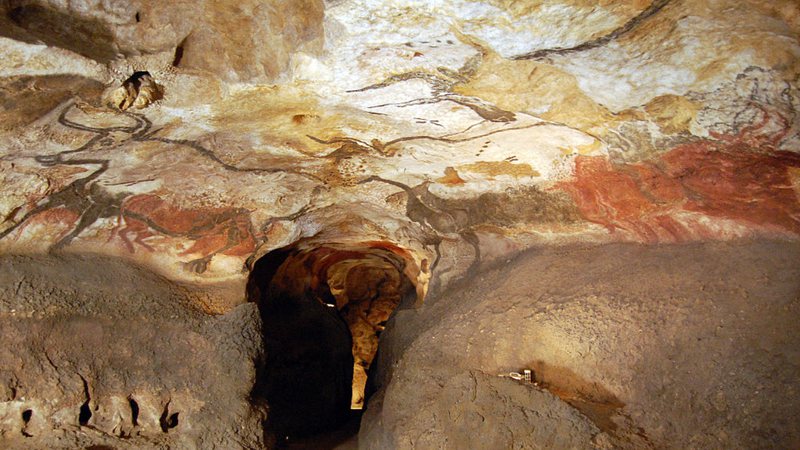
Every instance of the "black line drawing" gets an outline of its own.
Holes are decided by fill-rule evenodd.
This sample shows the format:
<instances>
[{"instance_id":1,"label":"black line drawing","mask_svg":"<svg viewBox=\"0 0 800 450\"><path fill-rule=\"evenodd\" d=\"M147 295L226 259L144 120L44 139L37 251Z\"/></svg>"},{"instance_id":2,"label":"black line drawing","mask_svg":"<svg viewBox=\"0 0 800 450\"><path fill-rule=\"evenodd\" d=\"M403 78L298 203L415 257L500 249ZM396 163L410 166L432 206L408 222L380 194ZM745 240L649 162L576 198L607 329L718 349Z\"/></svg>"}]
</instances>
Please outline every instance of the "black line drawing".
<instances>
[{"instance_id":1,"label":"black line drawing","mask_svg":"<svg viewBox=\"0 0 800 450\"><path fill-rule=\"evenodd\" d=\"M64 209L73 213L78 217L74 225L50 247L50 251L58 251L67 246L84 231L99 220L117 218L118 224L112 231L120 236L129 251L135 252L135 243L148 250L153 248L143 240L154 235L151 231L167 236L187 238L197 241L209 233L222 233L226 238L225 243L202 257L185 263L186 268L197 273L203 273L214 256L240 244L247 239L258 239L250 219L250 211L243 208L226 208L198 217L189 228L175 229L135 209L137 202L150 201L149 207L168 208L165 204L156 202L156 196L124 192L112 193L101 181L103 175L110 167L111 159L101 157L102 152L118 149L132 143L154 141L190 148L201 156L212 161L228 171L262 173L290 173L319 182L316 176L286 168L240 167L225 162L212 151L192 140L171 139L157 136L159 129L154 129L151 121L142 114L120 111L115 112L128 118L134 123L128 126L94 127L73 121L67 116L76 104L71 100L61 111L56 121L64 127L94 134L87 142L77 148L50 155L34 156L35 160L44 167L61 166L94 166L94 170L57 191L46 196L14 223L0 232L0 240L22 228L35 216L49 210ZM190 213L175 209L175 213ZM132 240L127 237L131 234L135 236ZM124 185L129 183L116 183L113 185Z\"/></svg>"}]
</instances>

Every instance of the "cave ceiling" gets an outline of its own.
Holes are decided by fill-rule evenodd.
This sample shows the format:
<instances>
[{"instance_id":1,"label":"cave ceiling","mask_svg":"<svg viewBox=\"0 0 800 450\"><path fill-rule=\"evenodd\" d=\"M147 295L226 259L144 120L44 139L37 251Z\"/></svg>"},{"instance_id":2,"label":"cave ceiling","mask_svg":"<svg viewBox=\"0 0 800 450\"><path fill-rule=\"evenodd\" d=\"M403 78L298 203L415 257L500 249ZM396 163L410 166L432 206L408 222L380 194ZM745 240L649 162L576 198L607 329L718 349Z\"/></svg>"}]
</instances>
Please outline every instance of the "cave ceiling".
<instances>
[{"instance_id":1,"label":"cave ceiling","mask_svg":"<svg viewBox=\"0 0 800 450\"><path fill-rule=\"evenodd\" d=\"M663 243L765 236L800 237L800 91L800 9L794 1L629 0L612 2L483 0L417 1L336 0L203 2L10 0L3 3L0 54L0 253L95 253L132 260L174 281L220 290L205 300L207 310L223 312L239 301L253 261L270 251L292 245L390 246L409 263L407 273L423 296L433 272L443 284L464 274L480 262L491 262L535 245L621 241Z\"/></svg>"}]
</instances>

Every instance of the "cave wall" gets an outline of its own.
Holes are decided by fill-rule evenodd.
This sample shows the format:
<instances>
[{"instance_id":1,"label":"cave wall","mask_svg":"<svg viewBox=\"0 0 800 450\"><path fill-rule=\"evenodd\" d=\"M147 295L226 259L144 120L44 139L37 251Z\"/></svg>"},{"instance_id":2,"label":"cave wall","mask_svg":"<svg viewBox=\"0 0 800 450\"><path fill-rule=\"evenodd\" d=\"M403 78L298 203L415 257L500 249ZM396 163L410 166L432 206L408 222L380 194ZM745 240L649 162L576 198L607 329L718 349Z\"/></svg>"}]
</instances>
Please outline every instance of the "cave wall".
<instances>
[{"instance_id":1,"label":"cave wall","mask_svg":"<svg viewBox=\"0 0 800 450\"><path fill-rule=\"evenodd\" d=\"M0 333L3 343L0 353L0 379L3 386L0 401L0 442L4 448L28 449L81 448L97 445L116 448L263 448L272 442L262 429L267 406L253 401L252 393L264 356L261 319L255 304L242 305L224 315L212 316L197 307L198 301L184 290L140 267L100 256L4 256L0 257Z\"/></svg>"},{"instance_id":2,"label":"cave wall","mask_svg":"<svg viewBox=\"0 0 800 450\"><path fill-rule=\"evenodd\" d=\"M113 60L85 58L70 44L2 38L3 197L0 248L3 252L90 251L131 259L175 280L206 286L222 293L211 308L222 312L238 302L249 264L264 253L322 233L331 242L387 240L411 252L418 266L438 267L444 284L464 274L474 262L493 260L537 244L624 241L663 243L762 236L796 238L798 231L797 86L797 8L794 3L616 2L594 7L578 2L526 6L520 3L451 1L418 8L402 2L383 5L354 1L318 3L255 2L260 10L283 14L280 19L257 20L247 5L213 14L214 2L196 5L185 15L186 4L111 3L5 2L8 21L15 4L111 23L119 36L98 41L70 31L79 46L85 40L113 47ZM118 110L104 106L119 84L137 70L148 71L164 96L145 109ZM194 52L190 42L200 31L215 32L215 24L199 25L205 14L242 33L208 40L234 48ZM268 27L294 43L283 46L265 34L264 45L251 46L259 35L248 27ZM236 76L209 67L199 71L182 66L208 55ZM302 39L319 39L325 34L324 48L297 48ZM173 66L174 47L188 36L180 65ZM237 55L250 55L253 67L239 69ZM286 58L256 53L283 52ZM163 32L134 31L151 26ZM270 70L258 58L276 63Z\"/></svg>"},{"instance_id":3,"label":"cave wall","mask_svg":"<svg viewBox=\"0 0 800 450\"><path fill-rule=\"evenodd\" d=\"M152 63L158 61L177 67L205 71L231 82L269 82L279 77L288 67L290 55L302 49L313 54L321 49L324 40L322 27L323 7L321 0L269 1L257 0L232 3L218 0L200 1L171 1L167 3L153 0L113 1L5 0L2 5L3 25L1 35L14 39L66 49L104 64L120 59L143 56Z\"/></svg>"},{"instance_id":4,"label":"cave wall","mask_svg":"<svg viewBox=\"0 0 800 450\"><path fill-rule=\"evenodd\" d=\"M523 2L500 0L398 1L346 0L272 0L176 2L95 0L1 0L0 5L0 255L4 257L88 258L138 268L126 281L155 276L182 295L157 296L162 309L181 298L205 316L196 324L153 310L141 317L143 329L157 322L178 339L201 336L180 348L195 356L185 364L234 364L223 351L196 351L215 339L212 324L252 307L247 283L258 260L274 251L295 246L384 246L403 258L403 275L413 287L416 307L448 297L456 285L523 252L551 248L628 243L651 246L760 241L796 243L800 237L800 92L800 8L795 1L653 0ZM29 291L4 289L3 336L21 342L36 336L21 354L40 365L43 348L53 345L38 333L52 325L76 323L141 345L144 358L159 367L159 348L107 305L91 313L66 310L55 318L45 311L60 310L60 295L42 298L35 284ZM63 281L75 304L95 304L94 288L117 282L94 278L88 269ZM513 399L523 390L490 377L461 375L448 390L453 396L473 379ZM562 405L557 413L581 430L563 445L578 445L595 424ZM21 437L24 421L7 382L4 389L13 439ZM255 425L261 406L246 406L241 393L252 380L244 376L235 387L238 412ZM55 401L71 415L83 389L71 374L68 400ZM107 390L122 407L136 382L109 383ZM257 367L259 350L248 343L235 364ZM63 357L77 368L91 353L76 350ZM252 435L231 446L268 445L270 440ZM159 379L163 371L136 374L135 380ZM537 404L554 404L553 396L534 394ZM20 321L15 310L44 311ZM63 398L44 389L30 398ZM103 425L100 441L118 432ZM197 379L193 372L166 389ZM7 369L17 378L21 359ZM630 419L647 429L648 417ZM368 436L395 436L386 430Z\"/></svg>"},{"instance_id":5,"label":"cave wall","mask_svg":"<svg viewBox=\"0 0 800 450\"><path fill-rule=\"evenodd\" d=\"M420 309L400 311L382 339L381 357L376 375L380 389L368 406L361 427L359 448L627 448L795 448L800 441L800 432L794 419L800 409L796 380L800 372L800 333L795 325L800 317L800 245L782 241L742 241L651 246L626 243L586 247L545 248L526 252L460 283ZM533 371L533 384L511 377L527 368Z\"/></svg>"}]
</instances>

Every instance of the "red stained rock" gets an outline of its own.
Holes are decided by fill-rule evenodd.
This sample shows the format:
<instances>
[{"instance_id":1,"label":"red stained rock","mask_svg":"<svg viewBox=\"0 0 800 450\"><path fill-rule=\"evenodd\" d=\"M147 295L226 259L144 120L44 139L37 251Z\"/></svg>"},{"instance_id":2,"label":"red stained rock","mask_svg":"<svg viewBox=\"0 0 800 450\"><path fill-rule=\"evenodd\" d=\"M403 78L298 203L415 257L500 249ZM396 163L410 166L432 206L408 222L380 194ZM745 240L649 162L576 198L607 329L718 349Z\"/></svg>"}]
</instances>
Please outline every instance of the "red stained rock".
<instances>
[{"instance_id":1,"label":"red stained rock","mask_svg":"<svg viewBox=\"0 0 800 450\"><path fill-rule=\"evenodd\" d=\"M255 238L252 233L249 213L245 210L237 208L225 208L185 209L169 204L156 195L143 194L130 197L124 201L120 214L126 225L117 232L130 251L134 251L133 241L150 250L154 250L144 239L158 234L194 240L193 245L181 254L183 255L198 254L205 256L220 253L233 256L244 256L251 253L255 247Z\"/></svg>"},{"instance_id":2,"label":"red stained rock","mask_svg":"<svg viewBox=\"0 0 800 450\"><path fill-rule=\"evenodd\" d=\"M54 240L58 241L68 234L80 218L79 214L67 208L53 208L42 212L36 215L30 220L23 224L15 233L17 236L21 235L26 228L36 225L42 225L49 229L53 228L57 229L62 228Z\"/></svg>"},{"instance_id":3,"label":"red stained rock","mask_svg":"<svg viewBox=\"0 0 800 450\"><path fill-rule=\"evenodd\" d=\"M758 134L770 120L767 113L761 123L744 128L738 135L714 135L715 139L706 139L678 146L650 162L616 166L603 157L577 156L574 180L558 185L571 195L586 220L604 225L612 232L623 230L632 235L634 239L646 242L673 242L703 238L721 238L719 224L715 227L708 221L686 219L688 213L695 213L712 218L734 221L753 231L800 234L800 204L788 172L789 167L800 167L800 155L775 149L783 133Z\"/></svg>"},{"instance_id":4,"label":"red stained rock","mask_svg":"<svg viewBox=\"0 0 800 450\"><path fill-rule=\"evenodd\" d=\"M788 167L800 167L800 155L787 152L776 152L769 154L750 152L730 152L709 149L704 143L681 146L666 154L662 159L666 176L679 179L689 200L685 205L687 210L696 211L710 216L728 218L752 224L800 234L800 205L788 174Z\"/></svg>"},{"instance_id":5,"label":"red stained rock","mask_svg":"<svg viewBox=\"0 0 800 450\"><path fill-rule=\"evenodd\" d=\"M621 229L631 233L641 240L649 242L669 240L679 240L684 233L683 226L668 216L669 212L680 207L682 196L677 195L680 189L676 182L667 177L658 169L649 165L615 166L603 157L589 157L579 156L576 160L576 175L574 180L559 185L573 197L583 217L587 220L604 225L612 232Z\"/></svg>"}]
</instances>

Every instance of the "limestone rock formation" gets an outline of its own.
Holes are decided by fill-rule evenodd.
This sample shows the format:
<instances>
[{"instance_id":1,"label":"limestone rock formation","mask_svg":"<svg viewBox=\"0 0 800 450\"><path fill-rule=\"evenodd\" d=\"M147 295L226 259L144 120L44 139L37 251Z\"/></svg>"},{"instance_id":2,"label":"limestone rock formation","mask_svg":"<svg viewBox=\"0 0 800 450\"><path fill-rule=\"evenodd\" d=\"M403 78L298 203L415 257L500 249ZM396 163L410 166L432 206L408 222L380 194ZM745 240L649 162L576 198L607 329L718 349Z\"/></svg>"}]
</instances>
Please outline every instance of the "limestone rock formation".
<instances>
[{"instance_id":1,"label":"limestone rock formation","mask_svg":"<svg viewBox=\"0 0 800 450\"><path fill-rule=\"evenodd\" d=\"M260 447L358 420L345 406L365 406L360 446L439 446L464 430L477 430L493 446L642 447L730 447L797 447L799 429L784 418L800 415L798 387L788 380L799 363L792 323L800 320L794 271L800 234L800 7L794 0L557 0L545 2L502 0L259 0L231 1L0 0L0 253L10 274L0 297L0 339L21 349L4 353L0 446L97 445L146 445ZM603 400L571 397L543 367L565 367ZM522 386L498 375L528 367L544 377L538 386ZM753 384L725 360L756 373L775 372L780 377ZM99 292L122 283L152 293L142 297ZM61 342L75 335L93 344L66 348ZM116 267L117 278L97 278L101 265ZM702 364L696 383L680 370ZM173 352L151 330L160 328L176 347ZM132 397L138 406L144 427L133 424ZM116 357L115 341L129 343L130 352ZM304 429L303 417L319 418L317 426ZM689 327L685 339L670 319ZM598 284L598 294L573 290ZM594 269L622 264L614 274Z\"/></svg>"},{"instance_id":2,"label":"limestone rock formation","mask_svg":"<svg viewBox=\"0 0 800 450\"><path fill-rule=\"evenodd\" d=\"M3 256L0 260L0 312L0 332L4 344L0 350L0 378L3 388L0 404L0 437L4 448L75 448L100 444L117 448L141 448L146 446L252 448L266 446L262 425L266 410L250 403L250 394L263 358L258 311L253 304L243 305L220 317L207 316L184 292L137 267L105 258Z\"/></svg>"},{"instance_id":3,"label":"limestone rock formation","mask_svg":"<svg viewBox=\"0 0 800 450\"><path fill-rule=\"evenodd\" d=\"M132 107L138 109L142 109L163 97L162 88L156 83L148 72L136 72L119 86L110 90L105 94L104 102L108 105L124 111Z\"/></svg>"},{"instance_id":4,"label":"limestone rock formation","mask_svg":"<svg viewBox=\"0 0 800 450\"><path fill-rule=\"evenodd\" d=\"M323 7L321 0L255 0L232 2L216 0L199 1L115 0L109 1L5 0L0 11L4 15L2 35L31 42L39 41L70 50L103 63L120 58L144 55L155 55L175 66L205 70L227 81L272 81L288 68L290 54L299 51L316 52L321 48Z\"/></svg>"},{"instance_id":5,"label":"limestone rock formation","mask_svg":"<svg viewBox=\"0 0 800 450\"><path fill-rule=\"evenodd\" d=\"M359 443L364 448L586 448L790 448L800 442L798 428L791 422L798 407L797 379L799 365L773 362L795 360L797 353L784 345L800 343L800 335L792 323L797 319L800 284L800 246L797 242L763 241L741 243L697 243L659 247L624 244L527 252L464 283L419 310L406 310L395 316L382 344L383 359L377 376L383 387L365 411ZM532 368L535 385L507 378L508 373Z\"/></svg>"}]
</instances>

